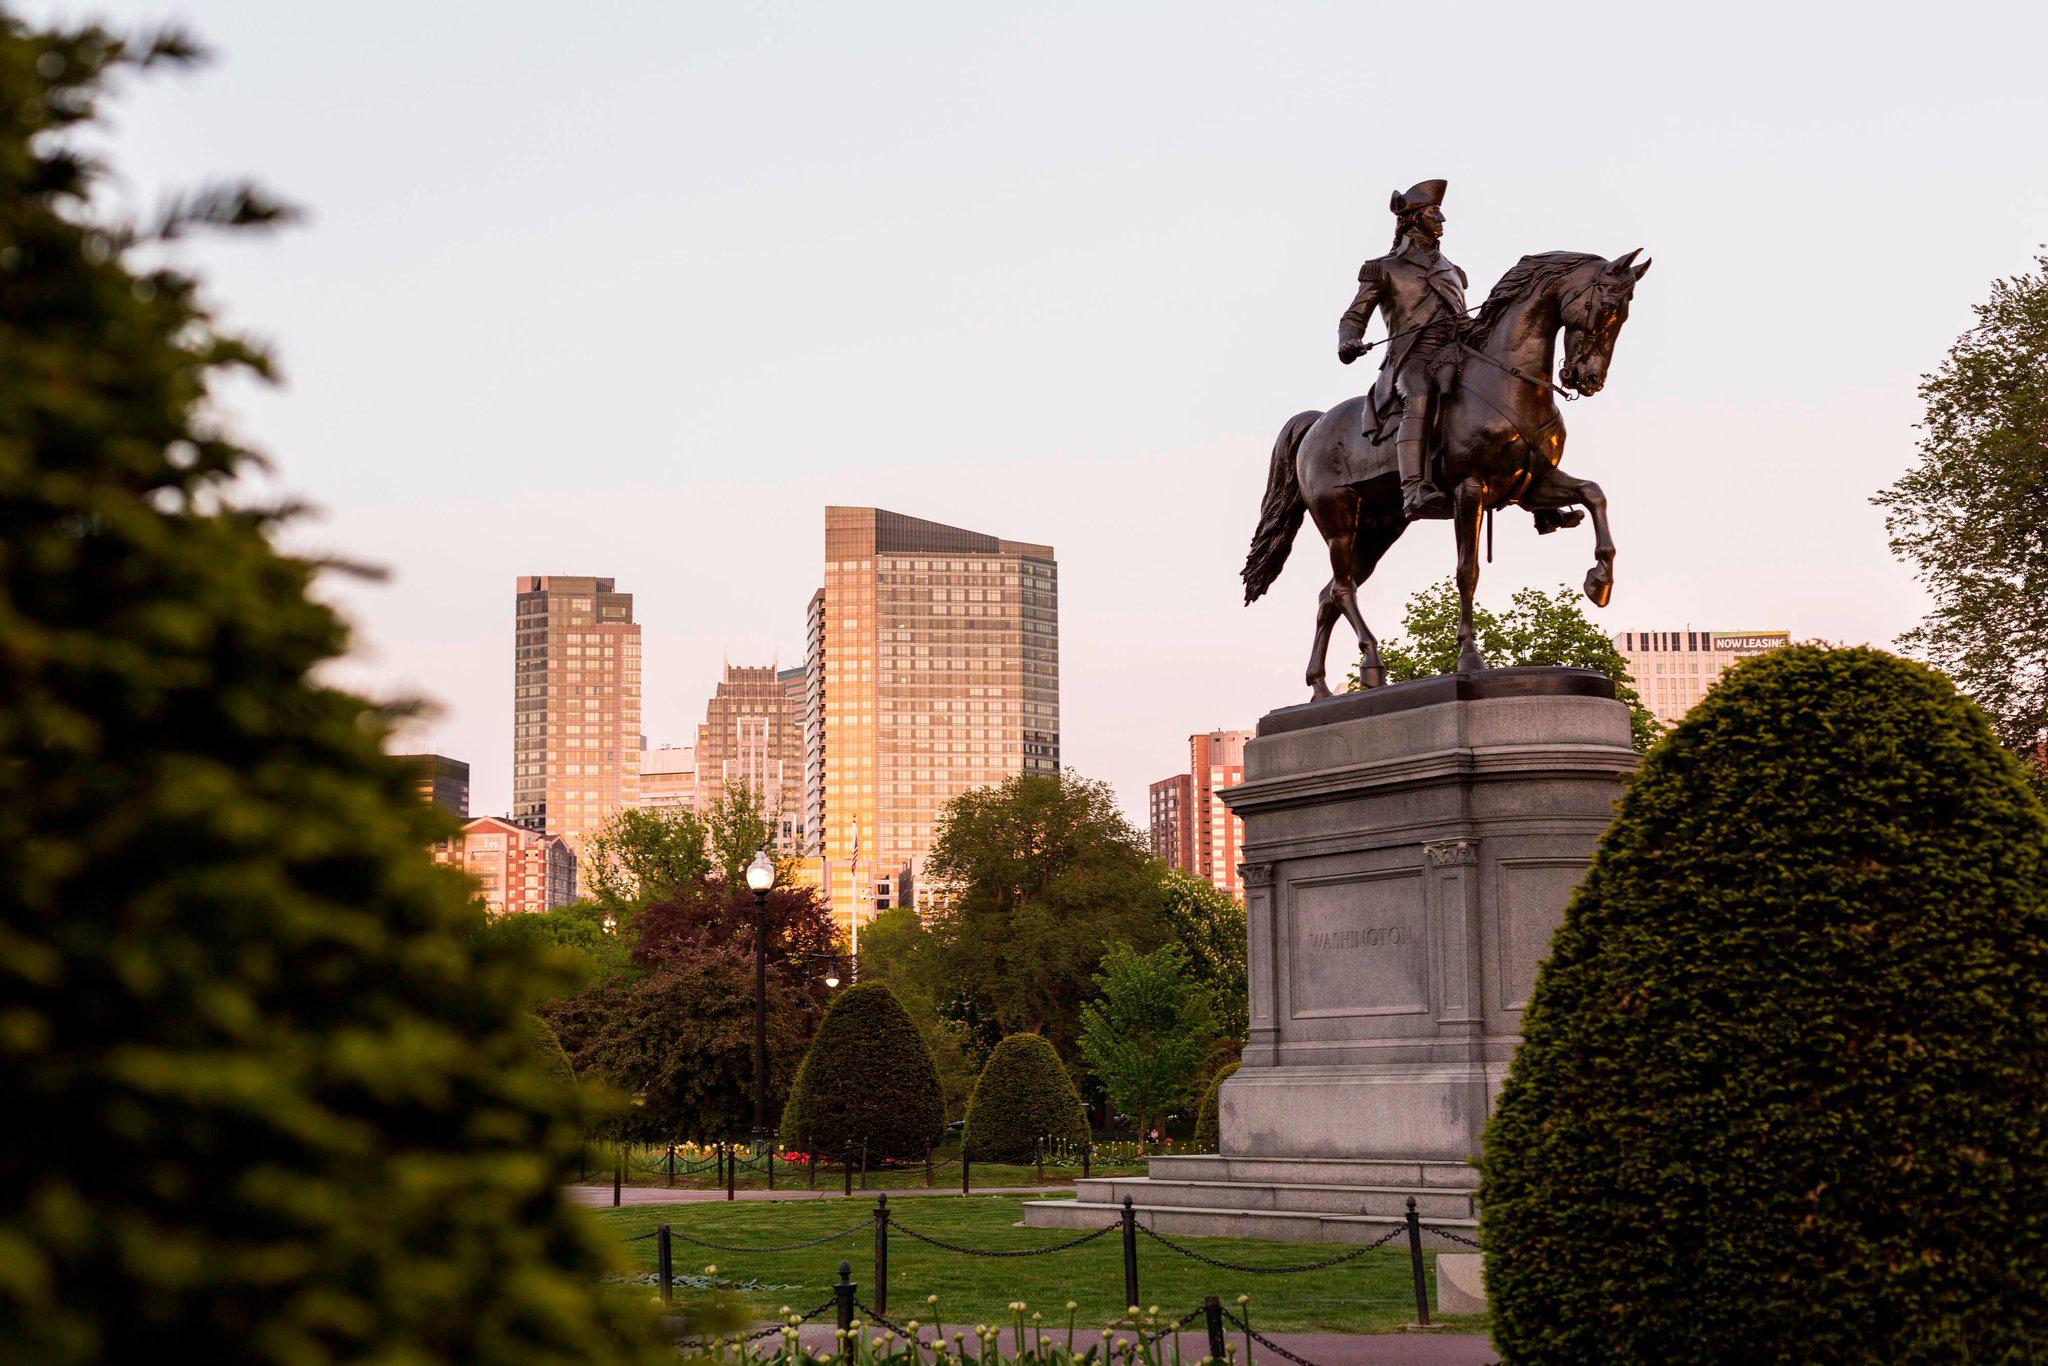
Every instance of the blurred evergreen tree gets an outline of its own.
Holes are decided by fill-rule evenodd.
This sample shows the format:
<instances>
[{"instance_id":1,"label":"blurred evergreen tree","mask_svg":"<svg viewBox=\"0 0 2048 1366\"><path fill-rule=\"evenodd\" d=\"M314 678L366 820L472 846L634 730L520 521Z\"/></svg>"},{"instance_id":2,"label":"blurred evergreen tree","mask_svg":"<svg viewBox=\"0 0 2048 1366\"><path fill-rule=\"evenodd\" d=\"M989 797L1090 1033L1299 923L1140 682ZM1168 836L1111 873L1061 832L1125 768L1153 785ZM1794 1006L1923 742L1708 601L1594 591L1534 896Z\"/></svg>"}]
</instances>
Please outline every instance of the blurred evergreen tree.
<instances>
[{"instance_id":1,"label":"blurred evergreen tree","mask_svg":"<svg viewBox=\"0 0 2048 1366\"><path fill-rule=\"evenodd\" d=\"M213 189L173 203L151 224L118 222L101 205L102 168L79 144L118 73L192 61L197 49L176 32L134 42L89 25L38 29L0 11L0 1110L14 1117L0 1155L0 1358L19 1361L634 1360L654 1350L653 1324L601 1293L598 1276L621 1265L594 1227L564 1202L582 1121L574 1090L539 1060L527 1007L549 989L532 952L475 935L468 887L426 854L453 827L417 802L405 767L379 753L389 718L314 676L346 646L342 623L308 596L319 566L278 553L267 535L286 513L237 505L235 477L254 463L209 401L228 375L271 373L260 349L213 326L194 279L167 264L167 242L192 229L259 227L286 215L252 188Z\"/></svg>"}]
</instances>

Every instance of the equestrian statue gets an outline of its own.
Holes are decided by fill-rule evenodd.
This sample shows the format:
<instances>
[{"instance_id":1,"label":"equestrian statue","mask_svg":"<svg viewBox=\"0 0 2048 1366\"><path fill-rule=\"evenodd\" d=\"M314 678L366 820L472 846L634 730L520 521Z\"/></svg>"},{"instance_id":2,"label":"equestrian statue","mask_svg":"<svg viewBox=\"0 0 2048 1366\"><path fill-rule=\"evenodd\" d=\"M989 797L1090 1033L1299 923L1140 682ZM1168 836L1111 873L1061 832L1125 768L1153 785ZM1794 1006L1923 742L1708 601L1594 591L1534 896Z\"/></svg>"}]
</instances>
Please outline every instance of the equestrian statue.
<instances>
[{"instance_id":1,"label":"equestrian statue","mask_svg":"<svg viewBox=\"0 0 2048 1366\"><path fill-rule=\"evenodd\" d=\"M1362 266L1356 296L1340 322L1338 357L1347 365L1369 350L1362 337L1375 310L1387 323L1386 356L1371 391L1328 410L1300 412L1284 425L1273 449L1260 519L1242 574L1248 603L1262 596L1281 572L1305 513L1313 518L1328 547L1333 577L1319 596L1315 634L1306 677L1314 699L1327 698L1326 657L1331 631L1341 615L1358 635L1363 687L1386 682L1378 646L1357 605L1357 590L1413 520L1452 520L1458 549L1459 673L1485 669L1472 619L1482 517L1511 503L1533 512L1539 534L1577 525L1590 511L1595 535L1594 562L1583 583L1586 596L1599 607L1611 600L1614 552L1601 488L1559 468L1566 435L1556 401L1600 391L1636 285L1650 267L1635 250L1611 260L1585 252L1552 252L1524 257L1501 278L1475 314L1464 304L1465 273L1442 254L1444 180L1429 180L1391 198L1397 226L1393 251ZM1553 383L1556 335L1564 333L1564 359Z\"/></svg>"}]
</instances>

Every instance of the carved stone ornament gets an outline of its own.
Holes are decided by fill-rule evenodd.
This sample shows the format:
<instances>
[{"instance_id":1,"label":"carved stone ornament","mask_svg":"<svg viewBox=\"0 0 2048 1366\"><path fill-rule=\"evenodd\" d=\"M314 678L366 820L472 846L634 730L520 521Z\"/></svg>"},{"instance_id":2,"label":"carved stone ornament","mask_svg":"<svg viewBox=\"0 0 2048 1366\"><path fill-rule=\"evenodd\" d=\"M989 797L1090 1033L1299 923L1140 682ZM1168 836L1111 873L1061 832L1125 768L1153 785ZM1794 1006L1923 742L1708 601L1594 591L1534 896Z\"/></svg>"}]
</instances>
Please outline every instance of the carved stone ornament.
<instances>
[{"instance_id":1,"label":"carved stone ornament","mask_svg":"<svg viewBox=\"0 0 2048 1366\"><path fill-rule=\"evenodd\" d=\"M1252 863L1240 865L1239 872L1242 883L1248 889L1270 887L1273 879L1273 865L1269 863Z\"/></svg>"},{"instance_id":2,"label":"carved stone ornament","mask_svg":"<svg viewBox=\"0 0 2048 1366\"><path fill-rule=\"evenodd\" d=\"M1431 867L1474 866L1478 863L1478 843L1474 840L1459 839L1424 845L1424 851Z\"/></svg>"}]
</instances>

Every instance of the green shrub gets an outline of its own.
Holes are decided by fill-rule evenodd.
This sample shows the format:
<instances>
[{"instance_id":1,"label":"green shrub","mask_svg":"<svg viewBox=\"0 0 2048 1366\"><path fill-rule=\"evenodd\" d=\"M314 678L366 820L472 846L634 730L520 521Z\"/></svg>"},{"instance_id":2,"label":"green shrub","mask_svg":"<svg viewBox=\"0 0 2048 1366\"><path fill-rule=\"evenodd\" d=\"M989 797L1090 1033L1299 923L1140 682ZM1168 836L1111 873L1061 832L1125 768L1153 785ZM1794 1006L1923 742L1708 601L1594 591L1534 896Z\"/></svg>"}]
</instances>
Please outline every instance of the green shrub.
<instances>
[{"instance_id":1,"label":"green shrub","mask_svg":"<svg viewBox=\"0 0 2048 1366\"><path fill-rule=\"evenodd\" d=\"M1021 1033L1004 1038L990 1056L977 1081L967 1109L962 1138L964 1151L975 1161L1031 1161L1041 1138L1055 1143L1082 1144L1091 1134L1082 1102L1052 1045L1041 1036Z\"/></svg>"},{"instance_id":2,"label":"green shrub","mask_svg":"<svg viewBox=\"0 0 2048 1366\"><path fill-rule=\"evenodd\" d=\"M1203 1093L1199 1105L1197 1120L1192 1140L1195 1147L1201 1151L1215 1152L1220 1150L1220 1089L1222 1084L1239 1069L1240 1063L1235 1061L1227 1064L1217 1072Z\"/></svg>"},{"instance_id":3,"label":"green shrub","mask_svg":"<svg viewBox=\"0 0 2048 1366\"><path fill-rule=\"evenodd\" d=\"M1741 664L1648 756L1550 948L1482 1155L1482 1225L1496 1342L1507 1361L2038 1361L2048 1336L2048 817L1979 711L1937 673L1872 650L1793 647Z\"/></svg>"},{"instance_id":4,"label":"green shrub","mask_svg":"<svg viewBox=\"0 0 2048 1366\"><path fill-rule=\"evenodd\" d=\"M174 248L126 231L99 202L94 103L117 70L190 52L174 35L137 49L98 29L30 31L9 7L0 14L0 861L0 1112L13 1116L0 1168L0 1359L25 1362L224 1361L574 1362L654 1359L654 1323L598 1283L626 1262L560 1189L575 1174L577 1095L537 1064L527 1005L560 988L526 947L476 944L468 880L429 861L427 846L453 829L416 800L407 768L378 752L390 725L378 707L320 681L347 644L343 623L309 594L316 567L272 547L276 520L234 476L253 463L208 395L265 364L259 352L212 327L193 279L163 264ZM230 190L183 200L180 230L271 221L277 214L252 193Z\"/></svg>"},{"instance_id":5,"label":"green shrub","mask_svg":"<svg viewBox=\"0 0 2048 1366\"><path fill-rule=\"evenodd\" d=\"M574 1068L553 1027L544 1019L531 1015L526 1018L530 1034L530 1044L538 1070L553 1080L571 1085L576 1081Z\"/></svg>"},{"instance_id":6,"label":"green shrub","mask_svg":"<svg viewBox=\"0 0 2048 1366\"><path fill-rule=\"evenodd\" d=\"M886 986L871 981L845 989L829 1007L800 1066L783 1114L781 1140L785 1147L830 1158L864 1149L870 1159L920 1157L943 1137L944 1117L940 1082L928 1048L912 1020Z\"/></svg>"}]
</instances>

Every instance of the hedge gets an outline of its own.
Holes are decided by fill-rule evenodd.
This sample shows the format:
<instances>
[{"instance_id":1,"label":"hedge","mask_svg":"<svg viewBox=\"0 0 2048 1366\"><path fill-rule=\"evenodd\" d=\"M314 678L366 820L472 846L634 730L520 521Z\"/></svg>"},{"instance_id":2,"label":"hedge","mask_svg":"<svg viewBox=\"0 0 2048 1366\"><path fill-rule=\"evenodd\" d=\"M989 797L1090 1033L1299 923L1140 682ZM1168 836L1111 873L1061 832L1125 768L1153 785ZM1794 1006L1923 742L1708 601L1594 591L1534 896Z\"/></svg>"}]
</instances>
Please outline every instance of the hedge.
<instances>
[{"instance_id":1,"label":"hedge","mask_svg":"<svg viewBox=\"0 0 2048 1366\"><path fill-rule=\"evenodd\" d=\"M1205 1089L1200 1100L1193 1141L1196 1148L1208 1152L1220 1151L1220 1089L1222 1084L1239 1069L1240 1062L1230 1062L1219 1070Z\"/></svg>"},{"instance_id":2,"label":"hedge","mask_svg":"<svg viewBox=\"0 0 2048 1366\"><path fill-rule=\"evenodd\" d=\"M1064 1065L1049 1042L1039 1035L1021 1034L1005 1037L990 1056L977 1081L967 1109L962 1139L963 1149L973 1161L1031 1161L1041 1138L1055 1143L1084 1144L1091 1137L1085 1109Z\"/></svg>"},{"instance_id":3,"label":"hedge","mask_svg":"<svg viewBox=\"0 0 2048 1366\"><path fill-rule=\"evenodd\" d=\"M784 1147L830 1158L865 1151L869 1159L918 1158L943 1138L944 1116L940 1083L931 1055L915 1024L885 985L872 981L845 989L829 1007L801 1064L783 1114L781 1140Z\"/></svg>"},{"instance_id":4,"label":"hedge","mask_svg":"<svg viewBox=\"0 0 2048 1366\"><path fill-rule=\"evenodd\" d=\"M1508 1361L2038 1360L2048 1337L2048 817L1979 711L1937 673L1874 650L1791 647L1739 665L1645 758L1542 966L1482 1159L1482 1231L1496 1345Z\"/></svg>"}]
</instances>

